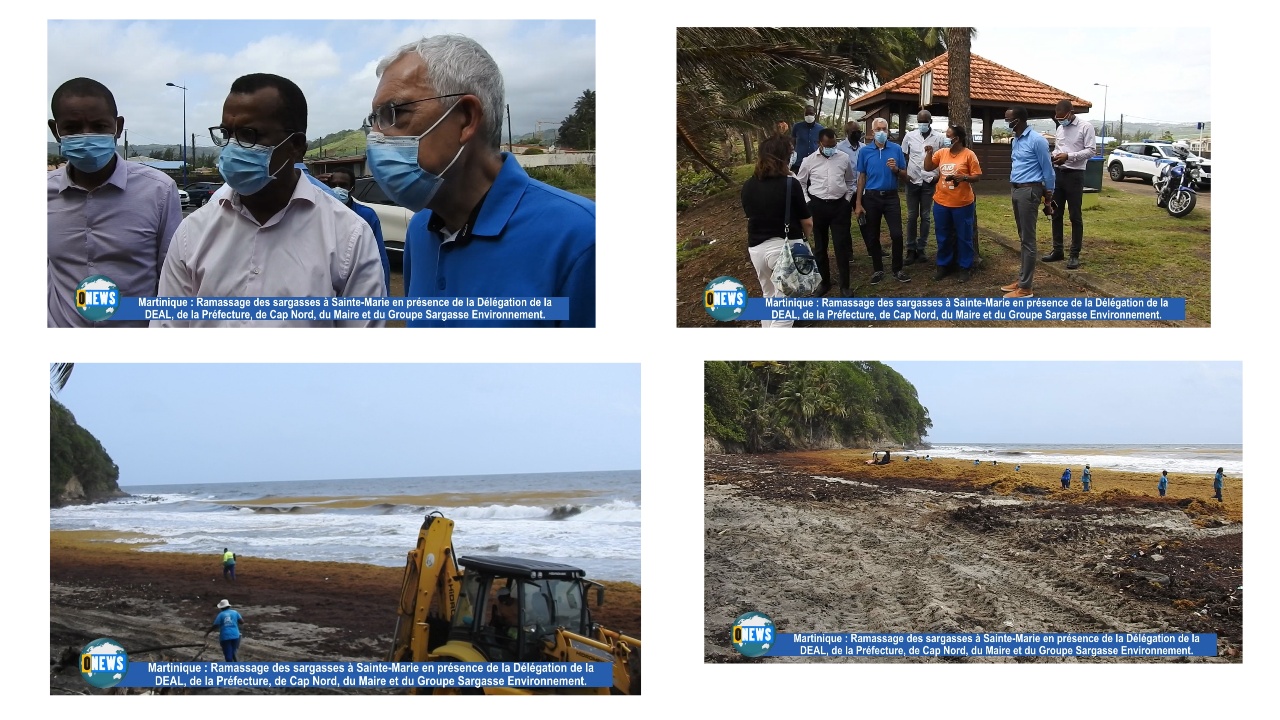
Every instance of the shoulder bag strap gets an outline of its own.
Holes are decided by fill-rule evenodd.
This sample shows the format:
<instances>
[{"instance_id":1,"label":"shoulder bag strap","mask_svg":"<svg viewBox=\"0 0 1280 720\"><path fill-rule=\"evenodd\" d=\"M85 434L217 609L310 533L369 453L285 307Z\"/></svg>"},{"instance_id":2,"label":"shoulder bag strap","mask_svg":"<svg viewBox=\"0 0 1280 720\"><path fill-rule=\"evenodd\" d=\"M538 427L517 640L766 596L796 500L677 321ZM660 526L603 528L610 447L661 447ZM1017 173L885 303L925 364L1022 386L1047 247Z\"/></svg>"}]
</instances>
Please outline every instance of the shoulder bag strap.
<instances>
[{"instance_id":1,"label":"shoulder bag strap","mask_svg":"<svg viewBox=\"0 0 1280 720\"><path fill-rule=\"evenodd\" d=\"M784 240L789 239L789 224L790 218L791 196L792 177L788 174L786 177L785 192L786 194L784 220Z\"/></svg>"}]
</instances>

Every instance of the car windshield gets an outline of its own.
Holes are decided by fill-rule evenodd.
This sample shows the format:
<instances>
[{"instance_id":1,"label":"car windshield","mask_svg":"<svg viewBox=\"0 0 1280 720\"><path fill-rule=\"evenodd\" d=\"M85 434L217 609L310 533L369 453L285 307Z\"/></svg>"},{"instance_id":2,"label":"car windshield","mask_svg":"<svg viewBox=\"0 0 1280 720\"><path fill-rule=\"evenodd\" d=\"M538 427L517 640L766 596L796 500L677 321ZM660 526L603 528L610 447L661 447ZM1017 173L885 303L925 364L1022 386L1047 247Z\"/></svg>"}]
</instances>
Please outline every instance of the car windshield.
<instances>
[{"instance_id":1,"label":"car windshield","mask_svg":"<svg viewBox=\"0 0 1280 720\"><path fill-rule=\"evenodd\" d=\"M1185 157L1185 151L1179 152L1179 149L1169 145L1156 145L1157 150L1165 157L1172 158L1176 158Z\"/></svg>"}]
</instances>

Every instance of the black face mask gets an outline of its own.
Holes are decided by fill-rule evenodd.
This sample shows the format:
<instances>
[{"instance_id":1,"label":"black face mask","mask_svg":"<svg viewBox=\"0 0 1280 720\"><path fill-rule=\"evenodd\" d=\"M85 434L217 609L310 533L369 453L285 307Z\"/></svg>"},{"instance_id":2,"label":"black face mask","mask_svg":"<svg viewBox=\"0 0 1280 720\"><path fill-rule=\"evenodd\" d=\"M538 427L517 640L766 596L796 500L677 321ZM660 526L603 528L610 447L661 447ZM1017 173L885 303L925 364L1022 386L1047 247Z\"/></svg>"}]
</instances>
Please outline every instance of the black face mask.
<instances>
[{"instance_id":1,"label":"black face mask","mask_svg":"<svg viewBox=\"0 0 1280 720\"><path fill-rule=\"evenodd\" d=\"M862 132L852 132L847 134L847 138L851 144L855 144L859 142L862 136Z\"/></svg>"}]
</instances>

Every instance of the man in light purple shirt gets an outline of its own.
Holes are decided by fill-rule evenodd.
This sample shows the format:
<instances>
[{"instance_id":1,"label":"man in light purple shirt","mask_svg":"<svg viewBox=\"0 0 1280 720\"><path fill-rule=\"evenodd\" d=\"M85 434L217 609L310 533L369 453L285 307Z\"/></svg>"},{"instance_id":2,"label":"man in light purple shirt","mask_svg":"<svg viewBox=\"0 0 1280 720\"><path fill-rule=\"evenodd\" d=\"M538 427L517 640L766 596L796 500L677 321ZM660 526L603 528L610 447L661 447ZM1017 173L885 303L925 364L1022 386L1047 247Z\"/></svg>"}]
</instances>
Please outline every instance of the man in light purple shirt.
<instances>
[{"instance_id":1,"label":"man in light purple shirt","mask_svg":"<svg viewBox=\"0 0 1280 720\"><path fill-rule=\"evenodd\" d=\"M104 85L88 78L76 78L63 83L53 94L51 105L53 117L48 124L69 164L48 173L47 323L49 327L146 326L146 321L113 321L94 323L81 316L75 306L75 289L85 278L101 274L116 284L121 295L131 297L156 296L160 272L169 243L183 216L176 182L156 169L125 160L116 153L115 141L124 130L124 117L119 117L113 95Z\"/></svg>"},{"instance_id":2,"label":"man in light purple shirt","mask_svg":"<svg viewBox=\"0 0 1280 720\"><path fill-rule=\"evenodd\" d=\"M1095 132L1091 124L1076 118L1071 100L1063 99L1056 105L1055 118L1057 124L1055 145L1051 159L1055 169L1056 179L1054 197L1056 208L1052 218L1053 251L1040 259L1046 263L1064 260L1064 225L1063 218L1069 204L1072 236L1070 252L1066 267L1073 270L1078 268L1083 236L1082 203L1086 162L1096 154Z\"/></svg>"}]
</instances>

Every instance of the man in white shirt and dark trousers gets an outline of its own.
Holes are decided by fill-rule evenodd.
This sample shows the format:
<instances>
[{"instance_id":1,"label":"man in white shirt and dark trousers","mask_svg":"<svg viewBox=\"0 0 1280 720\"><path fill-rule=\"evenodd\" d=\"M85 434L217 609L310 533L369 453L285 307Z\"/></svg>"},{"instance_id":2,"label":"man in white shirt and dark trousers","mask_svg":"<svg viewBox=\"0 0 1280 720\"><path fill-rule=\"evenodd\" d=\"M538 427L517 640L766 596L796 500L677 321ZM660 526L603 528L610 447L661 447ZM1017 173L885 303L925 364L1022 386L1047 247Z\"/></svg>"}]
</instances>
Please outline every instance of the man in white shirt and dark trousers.
<instances>
[{"instance_id":1,"label":"man in white shirt and dark trousers","mask_svg":"<svg viewBox=\"0 0 1280 720\"><path fill-rule=\"evenodd\" d=\"M906 134L902 147L908 163L908 183L906 187L907 207L906 254L904 265L927 260L926 249L928 245L934 193L938 177L938 171L924 171L925 146L931 146L936 150L941 148L941 136L931 129L931 113L923 109L917 114L918 128Z\"/></svg>"},{"instance_id":2,"label":"man in white shirt and dark trousers","mask_svg":"<svg viewBox=\"0 0 1280 720\"><path fill-rule=\"evenodd\" d=\"M1073 270L1078 268L1083 236L1082 204L1085 168L1088 160L1095 155L1095 131L1090 123L1079 120L1074 113L1071 101L1064 99L1058 102L1055 111L1057 125L1055 145L1051 159L1055 170L1056 185L1053 199L1057 206L1052 218L1053 251L1040 259L1044 262L1056 262L1064 259L1064 224L1063 217L1069 204L1072 240L1066 267Z\"/></svg>"},{"instance_id":3,"label":"man in white shirt and dark trousers","mask_svg":"<svg viewBox=\"0 0 1280 720\"><path fill-rule=\"evenodd\" d=\"M822 279L816 295L824 295L832 286L827 250L829 230L833 235L838 279L841 297L850 297L849 265L852 253L851 222L851 200L856 187L852 164L848 155L836 149L836 132L828 127L820 132L818 150L803 159L797 178L804 192L813 220L816 260Z\"/></svg>"}]
</instances>

